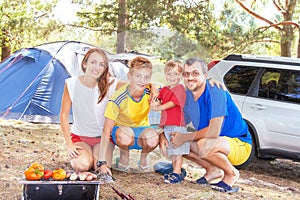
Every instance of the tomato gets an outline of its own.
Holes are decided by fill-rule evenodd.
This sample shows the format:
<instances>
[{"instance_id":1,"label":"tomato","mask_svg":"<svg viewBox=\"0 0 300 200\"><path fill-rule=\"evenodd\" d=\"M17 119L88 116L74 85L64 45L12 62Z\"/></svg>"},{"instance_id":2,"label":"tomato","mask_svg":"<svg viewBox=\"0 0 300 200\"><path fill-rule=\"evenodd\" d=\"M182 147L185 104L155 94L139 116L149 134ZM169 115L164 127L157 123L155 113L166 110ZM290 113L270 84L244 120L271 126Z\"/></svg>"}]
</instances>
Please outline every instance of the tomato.
<instances>
[{"instance_id":1,"label":"tomato","mask_svg":"<svg viewBox=\"0 0 300 200\"><path fill-rule=\"evenodd\" d=\"M24 174L26 179L29 180L39 180L43 177L44 173L44 169L43 165L37 162L35 162L29 166L25 171Z\"/></svg>"},{"instance_id":2,"label":"tomato","mask_svg":"<svg viewBox=\"0 0 300 200\"><path fill-rule=\"evenodd\" d=\"M46 180L47 180L51 177L53 172L51 170L47 169L48 170L44 170L44 174L43 178Z\"/></svg>"},{"instance_id":3,"label":"tomato","mask_svg":"<svg viewBox=\"0 0 300 200\"><path fill-rule=\"evenodd\" d=\"M67 174L65 170L61 168L60 168L53 170L52 174L52 178L55 180L64 180L66 178Z\"/></svg>"}]
</instances>

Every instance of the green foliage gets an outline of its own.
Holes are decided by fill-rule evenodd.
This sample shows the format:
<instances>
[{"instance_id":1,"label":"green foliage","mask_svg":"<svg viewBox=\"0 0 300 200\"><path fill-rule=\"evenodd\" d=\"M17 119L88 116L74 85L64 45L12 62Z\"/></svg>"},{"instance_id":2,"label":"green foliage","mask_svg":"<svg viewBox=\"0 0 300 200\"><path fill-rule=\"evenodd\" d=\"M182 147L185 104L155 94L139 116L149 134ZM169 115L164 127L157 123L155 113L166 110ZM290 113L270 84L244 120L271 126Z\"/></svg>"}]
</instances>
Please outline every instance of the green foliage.
<instances>
[{"instance_id":1,"label":"green foliage","mask_svg":"<svg viewBox=\"0 0 300 200\"><path fill-rule=\"evenodd\" d=\"M232 53L258 54L258 52L262 54L266 54L266 50L270 48L271 43L265 42L267 37L269 38L275 34L272 31L258 28L259 27L256 20L248 14L238 7L239 6L232 1L226 1L222 10L216 22L216 29L213 30L216 36L214 40L211 40L211 44L215 52L214 55L217 58L222 58Z\"/></svg>"},{"instance_id":2,"label":"green foliage","mask_svg":"<svg viewBox=\"0 0 300 200\"><path fill-rule=\"evenodd\" d=\"M161 0L146 1L134 0L127 0L127 25L126 29L127 39L126 46L131 50L136 50L149 53L155 53L167 58L182 58L189 48L192 52L199 50L197 40L201 38L203 43L203 38L201 37L208 28L207 23L208 24L212 21L211 14L209 14L208 3L205 1L199 1L196 3L193 1L181 1L171 0L167 1ZM78 24L81 26L87 26L96 29L99 33L111 35L116 32L118 17L118 10L123 8L118 8L118 1L106 1L99 4L94 3L93 7L85 7L81 12L77 13L81 20ZM173 32L170 37L159 35L157 29L161 30L162 27L166 27L168 30ZM208 39L204 41L209 41Z\"/></svg>"},{"instance_id":3,"label":"green foliage","mask_svg":"<svg viewBox=\"0 0 300 200\"><path fill-rule=\"evenodd\" d=\"M78 25L85 27L96 28L97 31L102 33L103 34L111 34L116 31L116 30L118 19L117 13L118 13L116 5L118 5L118 1L111 1L111 4L106 4L104 0L104 3L94 3L92 7L83 5L80 12L77 12L77 16L81 19L78 23Z\"/></svg>"},{"instance_id":4,"label":"green foliage","mask_svg":"<svg viewBox=\"0 0 300 200\"><path fill-rule=\"evenodd\" d=\"M43 41L47 40L47 36L54 30L60 29L58 25L52 18L52 8L56 1L52 1L26 0L5 0L0 2L0 15L1 19L0 24L0 39L2 43L2 46L7 46L11 47L12 51L20 48L24 46L31 45L39 43L39 41Z\"/></svg>"}]
</instances>

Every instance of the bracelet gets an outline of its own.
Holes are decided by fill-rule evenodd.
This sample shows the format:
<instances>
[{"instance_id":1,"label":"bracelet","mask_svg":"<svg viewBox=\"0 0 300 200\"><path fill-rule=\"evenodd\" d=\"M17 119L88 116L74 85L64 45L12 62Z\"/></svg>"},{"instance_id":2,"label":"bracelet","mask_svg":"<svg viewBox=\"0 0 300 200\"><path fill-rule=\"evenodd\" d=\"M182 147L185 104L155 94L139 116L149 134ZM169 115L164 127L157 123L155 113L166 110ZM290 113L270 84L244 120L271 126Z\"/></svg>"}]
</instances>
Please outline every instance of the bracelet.
<instances>
[{"instance_id":1,"label":"bracelet","mask_svg":"<svg viewBox=\"0 0 300 200\"><path fill-rule=\"evenodd\" d=\"M97 167L101 167L103 165L107 165L107 162L105 161L97 161L96 165Z\"/></svg>"}]
</instances>

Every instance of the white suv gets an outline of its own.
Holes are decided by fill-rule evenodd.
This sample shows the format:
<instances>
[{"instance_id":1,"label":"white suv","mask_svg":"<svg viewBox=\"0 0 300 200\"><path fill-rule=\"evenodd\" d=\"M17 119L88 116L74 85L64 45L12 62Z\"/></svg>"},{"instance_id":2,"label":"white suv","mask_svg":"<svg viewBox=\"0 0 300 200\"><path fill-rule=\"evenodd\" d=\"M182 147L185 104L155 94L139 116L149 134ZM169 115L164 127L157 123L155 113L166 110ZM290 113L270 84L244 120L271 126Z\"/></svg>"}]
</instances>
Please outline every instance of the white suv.
<instances>
[{"instance_id":1,"label":"white suv","mask_svg":"<svg viewBox=\"0 0 300 200\"><path fill-rule=\"evenodd\" d=\"M266 57L250 55L233 55L228 56L220 61L214 61L209 64L209 76L223 82L239 108L244 118L248 125L253 138L253 152L252 156L245 165L249 164L254 156L267 159L282 158L290 159L296 161L300 161L300 59L296 59L283 57Z\"/></svg>"}]
</instances>

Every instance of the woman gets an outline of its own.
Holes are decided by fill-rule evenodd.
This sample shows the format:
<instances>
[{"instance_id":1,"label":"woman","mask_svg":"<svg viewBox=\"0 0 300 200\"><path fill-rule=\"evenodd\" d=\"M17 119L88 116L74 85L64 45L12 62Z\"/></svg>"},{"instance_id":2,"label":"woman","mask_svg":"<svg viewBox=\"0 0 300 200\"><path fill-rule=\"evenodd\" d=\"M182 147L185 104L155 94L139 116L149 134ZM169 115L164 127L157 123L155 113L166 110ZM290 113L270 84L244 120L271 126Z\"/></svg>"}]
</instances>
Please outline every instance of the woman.
<instances>
[{"instance_id":1,"label":"woman","mask_svg":"<svg viewBox=\"0 0 300 200\"><path fill-rule=\"evenodd\" d=\"M77 77L73 77L66 79L60 115L61 127L66 143L68 155L72 168L77 171L87 171L93 168L96 169L96 163L98 159L101 135L104 122L104 112L109 98L115 90L124 85L126 82L117 81L116 78L109 76L109 66L108 59L104 51L97 48L93 48L88 51L84 57L81 65L84 75ZM107 157L108 165L111 166L112 154L114 147L113 143L110 143ZM69 127L69 116L71 108L72 108L74 122L71 129Z\"/></svg>"}]
</instances>

